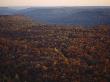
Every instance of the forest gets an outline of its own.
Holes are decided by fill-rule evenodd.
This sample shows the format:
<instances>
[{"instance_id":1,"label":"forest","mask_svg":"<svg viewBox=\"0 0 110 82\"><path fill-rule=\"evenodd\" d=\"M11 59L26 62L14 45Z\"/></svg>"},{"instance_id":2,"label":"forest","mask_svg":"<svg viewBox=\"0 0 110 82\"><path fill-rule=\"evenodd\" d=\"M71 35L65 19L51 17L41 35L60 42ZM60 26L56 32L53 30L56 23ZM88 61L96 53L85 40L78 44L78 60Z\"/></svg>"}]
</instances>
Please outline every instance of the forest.
<instances>
[{"instance_id":1,"label":"forest","mask_svg":"<svg viewBox=\"0 0 110 82\"><path fill-rule=\"evenodd\" d=\"M71 25L53 25L43 24L37 23L24 16L7 16L1 15L0 18L0 82L109 82L110 80L110 26L108 25L99 25L92 27L88 28L79 26Z\"/></svg>"}]
</instances>

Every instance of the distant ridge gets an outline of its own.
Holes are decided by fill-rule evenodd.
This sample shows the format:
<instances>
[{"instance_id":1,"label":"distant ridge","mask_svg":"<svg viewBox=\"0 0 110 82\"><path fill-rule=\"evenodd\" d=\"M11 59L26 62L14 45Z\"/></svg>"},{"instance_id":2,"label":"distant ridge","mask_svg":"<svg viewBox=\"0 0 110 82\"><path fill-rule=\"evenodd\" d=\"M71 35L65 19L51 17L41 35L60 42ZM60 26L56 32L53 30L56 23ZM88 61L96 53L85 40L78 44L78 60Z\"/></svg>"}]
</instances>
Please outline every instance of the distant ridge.
<instances>
[{"instance_id":1,"label":"distant ridge","mask_svg":"<svg viewBox=\"0 0 110 82\"><path fill-rule=\"evenodd\" d=\"M11 15L17 11L8 7L0 7L0 15Z\"/></svg>"},{"instance_id":2,"label":"distant ridge","mask_svg":"<svg viewBox=\"0 0 110 82\"><path fill-rule=\"evenodd\" d=\"M20 11L17 13L22 14L24 14L22 15L28 16L35 20L43 22L47 24L67 24L71 25L69 24L84 26L93 26L103 24L110 24L110 7L50 7L52 8L47 7L46 8L44 7L35 8L37 7L31 7L33 8L28 8Z\"/></svg>"},{"instance_id":3,"label":"distant ridge","mask_svg":"<svg viewBox=\"0 0 110 82\"><path fill-rule=\"evenodd\" d=\"M99 24L104 25L102 24L106 25L110 25L110 7L108 6L98 6L100 7L94 6L95 7L91 6L81 6L77 7L39 7L21 8L21 6L19 10L19 7L12 8L11 6L11 8L5 7L1 7L0 10L0 15L21 15L30 17L31 19L37 21L38 23L38 21L44 24L50 24L65 25L72 25L87 26L91 27L92 26L101 25Z\"/></svg>"}]
</instances>

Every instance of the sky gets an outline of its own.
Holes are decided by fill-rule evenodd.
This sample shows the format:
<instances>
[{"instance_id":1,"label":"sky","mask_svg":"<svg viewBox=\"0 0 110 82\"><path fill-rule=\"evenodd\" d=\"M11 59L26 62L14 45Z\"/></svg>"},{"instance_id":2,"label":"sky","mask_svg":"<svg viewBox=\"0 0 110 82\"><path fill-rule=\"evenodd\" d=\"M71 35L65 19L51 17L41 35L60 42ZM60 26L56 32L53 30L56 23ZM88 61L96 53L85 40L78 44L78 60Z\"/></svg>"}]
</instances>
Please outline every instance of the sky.
<instances>
[{"instance_id":1,"label":"sky","mask_svg":"<svg viewBox=\"0 0 110 82\"><path fill-rule=\"evenodd\" d=\"M0 6L110 6L110 0L0 0Z\"/></svg>"}]
</instances>

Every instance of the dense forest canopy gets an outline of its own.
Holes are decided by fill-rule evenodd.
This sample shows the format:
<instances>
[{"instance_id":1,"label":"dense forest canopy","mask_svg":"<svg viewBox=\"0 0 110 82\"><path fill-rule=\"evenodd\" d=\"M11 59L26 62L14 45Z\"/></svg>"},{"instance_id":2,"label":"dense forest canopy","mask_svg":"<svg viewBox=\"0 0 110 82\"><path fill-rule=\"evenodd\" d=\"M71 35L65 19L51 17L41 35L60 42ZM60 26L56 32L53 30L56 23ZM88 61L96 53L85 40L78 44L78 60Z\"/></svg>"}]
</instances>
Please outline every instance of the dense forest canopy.
<instances>
[{"instance_id":1,"label":"dense forest canopy","mask_svg":"<svg viewBox=\"0 0 110 82\"><path fill-rule=\"evenodd\" d=\"M49 25L41 24L34 22L28 18L23 16L13 15L15 16L2 16L4 15L0 16L0 82L109 82L110 80L110 26L108 25L99 25L94 27L88 28L82 28L81 26L65 25Z\"/></svg>"}]
</instances>

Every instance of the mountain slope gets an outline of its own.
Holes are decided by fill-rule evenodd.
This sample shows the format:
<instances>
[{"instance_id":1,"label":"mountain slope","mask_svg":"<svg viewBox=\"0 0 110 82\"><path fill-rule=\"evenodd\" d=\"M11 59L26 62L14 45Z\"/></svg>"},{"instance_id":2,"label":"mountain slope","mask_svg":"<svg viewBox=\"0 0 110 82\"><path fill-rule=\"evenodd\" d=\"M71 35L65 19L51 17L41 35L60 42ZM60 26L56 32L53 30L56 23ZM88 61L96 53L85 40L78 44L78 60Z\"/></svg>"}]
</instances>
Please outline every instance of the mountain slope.
<instances>
[{"instance_id":1,"label":"mountain slope","mask_svg":"<svg viewBox=\"0 0 110 82\"><path fill-rule=\"evenodd\" d=\"M37 24L39 24L34 22L31 20L31 19L25 16L19 15L1 15L0 18L0 28L1 26L0 30L25 30L34 26Z\"/></svg>"},{"instance_id":2,"label":"mountain slope","mask_svg":"<svg viewBox=\"0 0 110 82\"><path fill-rule=\"evenodd\" d=\"M0 15L21 15L28 16L34 20L38 21L42 23L49 24L70 24L84 26L93 26L103 24L108 24L109 26L110 22L110 7L32 7L30 8L26 7L28 8L16 7L15 8L9 7L0 7Z\"/></svg>"},{"instance_id":3,"label":"mountain slope","mask_svg":"<svg viewBox=\"0 0 110 82\"><path fill-rule=\"evenodd\" d=\"M17 15L13 16L6 15L4 16L0 16L0 82L109 82L110 80L110 30L110 26L103 25L97 26L93 28L80 28L73 26L68 25L63 26L53 25L33 25L34 22L32 21L28 18L24 16Z\"/></svg>"},{"instance_id":4,"label":"mountain slope","mask_svg":"<svg viewBox=\"0 0 110 82\"><path fill-rule=\"evenodd\" d=\"M13 9L6 7L0 7L0 15L11 15L17 11L14 9Z\"/></svg>"},{"instance_id":5,"label":"mountain slope","mask_svg":"<svg viewBox=\"0 0 110 82\"><path fill-rule=\"evenodd\" d=\"M60 8L30 8L20 11L19 10L19 14L21 14L32 17L32 19L41 21L48 24L72 24L76 25L91 26L91 25L94 26L100 24L110 24L110 9L109 7L105 8L107 7L100 7L102 8L98 7L66 7L68 8L64 7L64 8L62 7Z\"/></svg>"}]
</instances>

